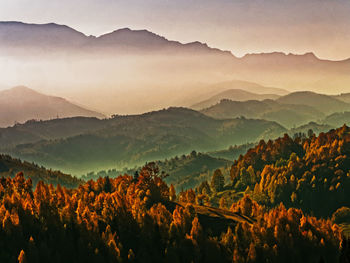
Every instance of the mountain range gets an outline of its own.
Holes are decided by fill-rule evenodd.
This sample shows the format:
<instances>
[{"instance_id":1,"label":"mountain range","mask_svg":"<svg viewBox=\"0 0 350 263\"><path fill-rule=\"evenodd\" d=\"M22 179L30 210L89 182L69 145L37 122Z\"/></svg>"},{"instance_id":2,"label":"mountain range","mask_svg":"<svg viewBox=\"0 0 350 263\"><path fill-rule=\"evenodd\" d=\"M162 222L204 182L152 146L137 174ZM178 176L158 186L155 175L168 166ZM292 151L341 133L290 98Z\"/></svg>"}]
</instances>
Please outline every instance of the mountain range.
<instances>
[{"instance_id":1,"label":"mountain range","mask_svg":"<svg viewBox=\"0 0 350 263\"><path fill-rule=\"evenodd\" d=\"M132 30L128 28L124 28L99 36L87 36L76 30L65 25L61 25L53 23L45 24L30 24L14 21L8 21L4 22L0 22L0 46L13 51L26 47L31 49L51 52L54 51L70 51L74 50L82 51L101 50L112 49L113 52L130 50L134 52L138 49L142 51L160 51L171 52L175 50L189 52L211 52L217 55L225 55L234 56L229 52L224 52L218 49L208 47L207 45L199 42L194 42L183 44L177 41L170 41L165 38L147 30Z\"/></svg>"},{"instance_id":2,"label":"mountain range","mask_svg":"<svg viewBox=\"0 0 350 263\"><path fill-rule=\"evenodd\" d=\"M23 86L19 86L8 90L0 91L0 127L5 127L19 123L25 122L32 119L41 120L46 120L56 118L64 118L76 116L95 117L102 118L106 117L104 115L84 108L70 102L63 98L45 95Z\"/></svg>"},{"instance_id":3,"label":"mountain range","mask_svg":"<svg viewBox=\"0 0 350 263\"><path fill-rule=\"evenodd\" d=\"M311 90L320 93L333 94L350 92L350 60L332 61L319 59L314 53L298 54L287 54L278 52L255 54L248 54L240 58L227 51L220 50L199 42L183 43L167 39L147 30L119 29L100 36L88 36L65 25L52 24L28 24L20 22L0 22L0 68L3 64L3 82L15 85L20 75L21 82L30 87L36 87L49 93L53 91L63 97L68 97L82 104L109 114L133 114L151 111L171 106L182 106L189 107L206 99L197 97L199 93L213 96L228 89L242 89L246 91L261 94L287 95L271 91L257 92L235 85L228 84L232 79L267 87L273 87L289 91Z\"/></svg>"}]
</instances>

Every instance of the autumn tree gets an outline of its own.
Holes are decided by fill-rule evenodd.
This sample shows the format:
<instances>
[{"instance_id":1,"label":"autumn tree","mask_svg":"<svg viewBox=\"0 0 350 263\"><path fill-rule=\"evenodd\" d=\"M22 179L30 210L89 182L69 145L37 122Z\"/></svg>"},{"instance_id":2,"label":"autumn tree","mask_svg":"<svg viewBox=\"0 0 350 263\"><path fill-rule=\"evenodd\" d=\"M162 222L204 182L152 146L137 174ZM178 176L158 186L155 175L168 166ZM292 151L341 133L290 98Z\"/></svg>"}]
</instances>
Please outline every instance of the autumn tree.
<instances>
[{"instance_id":1,"label":"autumn tree","mask_svg":"<svg viewBox=\"0 0 350 263\"><path fill-rule=\"evenodd\" d=\"M169 193L170 202L171 201L176 201L176 197L177 199L176 194L175 188L172 183L170 186Z\"/></svg>"},{"instance_id":2,"label":"autumn tree","mask_svg":"<svg viewBox=\"0 0 350 263\"><path fill-rule=\"evenodd\" d=\"M222 191L224 187L224 177L220 169L218 169L214 171L211 181L211 188L214 190L212 191L218 192Z\"/></svg>"}]
</instances>

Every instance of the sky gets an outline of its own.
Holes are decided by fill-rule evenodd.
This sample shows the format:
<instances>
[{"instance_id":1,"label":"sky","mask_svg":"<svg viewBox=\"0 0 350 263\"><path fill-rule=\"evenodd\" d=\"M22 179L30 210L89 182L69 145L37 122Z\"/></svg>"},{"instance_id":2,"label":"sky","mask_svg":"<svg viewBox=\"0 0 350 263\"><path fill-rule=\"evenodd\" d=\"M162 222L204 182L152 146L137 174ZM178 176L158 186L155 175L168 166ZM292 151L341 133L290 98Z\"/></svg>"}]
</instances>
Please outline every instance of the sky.
<instances>
[{"instance_id":1,"label":"sky","mask_svg":"<svg viewBox=\"0 0 350 263\"><path fill-rule=\"evenodd\" d=\"M146 29L170 39L185 42L199 41L207 43L211 46L230 51L237 56L242 56L247 53L256 53L277 51L301 54L308 52L314 52L319 58L335 60L350 58L350 0L122 0L1 0L0 21L18 21L34 23L44 23L53 22L70 26L88 35L100 35L121 28L128 27L132 29Z\"/></svg>"}]
</instances>

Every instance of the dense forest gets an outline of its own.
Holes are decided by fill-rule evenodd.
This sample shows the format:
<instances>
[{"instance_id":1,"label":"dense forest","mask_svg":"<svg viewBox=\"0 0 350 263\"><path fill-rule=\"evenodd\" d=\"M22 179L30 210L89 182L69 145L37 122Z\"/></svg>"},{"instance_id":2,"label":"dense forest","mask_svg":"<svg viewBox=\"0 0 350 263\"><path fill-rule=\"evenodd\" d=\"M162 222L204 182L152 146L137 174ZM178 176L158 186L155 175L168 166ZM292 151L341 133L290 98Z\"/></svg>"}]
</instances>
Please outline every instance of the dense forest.
<instances>
[{"instance_id":1,"label":"dense forest","mask_svg":"<svg viewBox=\"0 0 350 263\"><path fill-rule=\"evenodd\" d=\"M231 178L234 188L248 191L259 203L272 207L282 202L285 206L301 208L305 212L324 217L330 217L335 210L343 206L350 207L350 200L346 194L350 187L350 128L344 125L343 127L326 133L322 133L317 137L311 134L306 138L291 138L287 135L274 141L262 141L254 148L249 150L244 156L240 156L231 169Z\"/></svg>"},{"instance_id":2,"label":"dense forest","mask_svg":"<svg viewBox=\"0 0 350 263\"><path fill-rule=\"evenodd\" d=\"M69 189L59 186L55 187L40 182L33 192L31 179L26 180L21 173L14 178L1 178L0 183L0 258L0 262L181 262L267 262L305 262L346 262L348 253L339 227L330 221L304 215L302 211L294 208L286 209L282 204L268 211L246 196L231 207L231 215L240 216L241 220L232 220L231 225L221 232L211 228L217 223L222 226L228 217L208 217L204 220L192 194L180 194L178 203L173 187L165 184L155 165L148 165L142 169L137 176L121 176L114 179L104 178L88 182L75 189ZM205 221L210 219L210 225Z\"/></svg>"}]
</instances>

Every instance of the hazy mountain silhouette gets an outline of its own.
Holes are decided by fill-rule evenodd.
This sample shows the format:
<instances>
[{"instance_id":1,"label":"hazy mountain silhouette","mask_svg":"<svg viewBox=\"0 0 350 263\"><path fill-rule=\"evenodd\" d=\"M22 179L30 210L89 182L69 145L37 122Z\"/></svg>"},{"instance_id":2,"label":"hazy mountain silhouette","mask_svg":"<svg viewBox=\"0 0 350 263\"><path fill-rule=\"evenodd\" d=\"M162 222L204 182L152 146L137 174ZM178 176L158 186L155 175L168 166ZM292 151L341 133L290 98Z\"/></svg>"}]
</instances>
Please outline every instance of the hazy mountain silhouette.
<instances>
[{"instance_id":1,"label":"hazy mountain silhouette","mask_svg":"<svg viewBox=\"0 0 350 263\"><path fill-rule=\"evenodd\" d=\"M324 114L318 110L308 105L303 105L283 104L272 100L256 101L258 100L242 101L233 101L225 99L220 101L221 102L203 110L201 112L208 116L215 118L223 119L236 118L240 116L243 116L247 118L264 119L277 122L286 127L290 128L296 125L300 125L323 118Z\"/></svg>"},{"instance_id":2,"label":"hazy mountain silhouette","mask_svg":"<svg viewBox=\"0 0 350 263\"><path fill-rule=\"evenodd\" d=\"M55 50L68 51L76 49L79 51L91 51L91 49L104 49L107 51L123 51L127 50L134 51L138 49L143 52L148 51L175 51L198 52L213 52L216 54L221 54L233 56L231 53L208 47L207 45L199 42L194 42L185 44L175 41L170 41L163 37L146 30L132 30L128 28L119 29L109 33L99 36L87 36L67 26L53 23L47 24L30 24L19 22L12 21L8 22L0 22L0 46L11 49L29 47L43 51L50 51Z\"/></svg>"},{"instance_id":3,"label":"hazy mountain silhouette","mask_svg":"<svg viewBox=\"0 0 350 263\"><path fill-rule=\"evenodd\" d=\"M96 112L85 109L59 97L45 95L23 86L19 86L8 90L0 91L0 126L4 127L12 125L16 122L21 123L32 119L45 120L60 117L71 117L75 116L96 117L102 118L105 116Z\"/></svg>"},{"instance_id":4,"label":"hazy mountain silhouette","mask_svg":"<svg viewBox=\"0 0 350 263\"><path fill-rule=\"evenodd\" d=\"M89 37L85 36L84 34L64 25L59 25L54 23L46 24L28 24L20 22L0 22L0 46L4 48L6 47L10 49L26 47L38 48L41 49L70 48L79 47L85 44ZM25 52L28 50L22 50Z\"/></svg>"},{"instance_id":5,"label":"hazy mountain silhouette","mask_svg":"<svg viewBox=\"0 0 350 263\"><path fill-rule=\"evenodd\" d=\"M335 98L334 97L307 91L302 91L300 92L295 92L279 98L276 101L280 103L287 104L304 105L308 105L326 114L330 114L335 112L339 112L346 111L350 110L350 104L346 103Z\"/></svg>"},{"instance_id":6,"label":"hazy mountain silhouette","mask_svg":"<svg viewBox=\"0 0 350 263\"><path fill-rule=\"evenodd\" d=\"M202 109L207 108L218 103L219 102L224 99L227 99L235 101L242 101L255 100L276 99L280 97L279 95L271 94L258 94L239 89L231 89L219 93L219 94L215 95L208 99L195 104L194 104L191 108L198 110Z\"/></svg>"}]
</instances>

